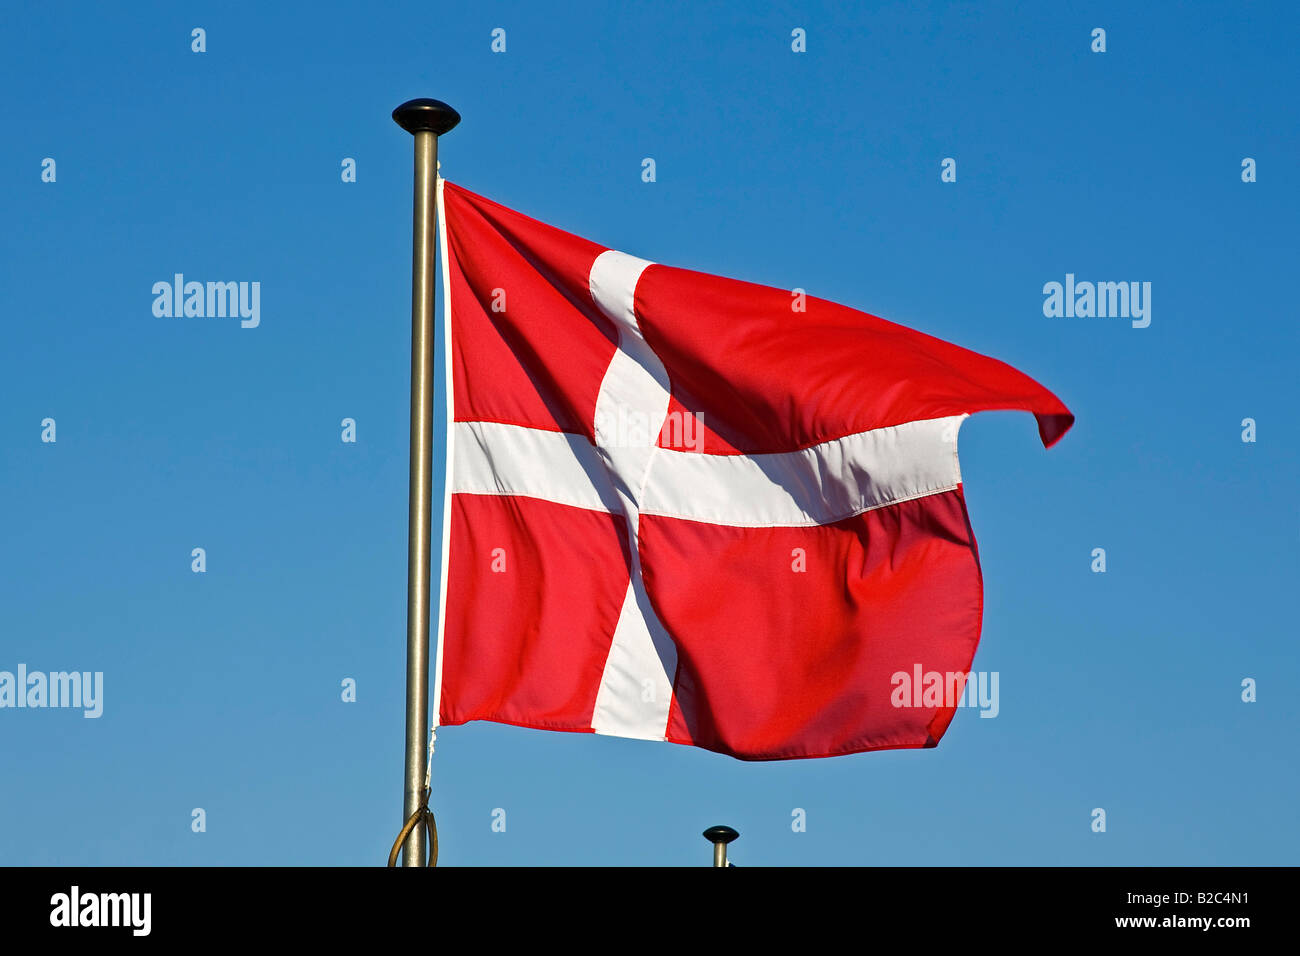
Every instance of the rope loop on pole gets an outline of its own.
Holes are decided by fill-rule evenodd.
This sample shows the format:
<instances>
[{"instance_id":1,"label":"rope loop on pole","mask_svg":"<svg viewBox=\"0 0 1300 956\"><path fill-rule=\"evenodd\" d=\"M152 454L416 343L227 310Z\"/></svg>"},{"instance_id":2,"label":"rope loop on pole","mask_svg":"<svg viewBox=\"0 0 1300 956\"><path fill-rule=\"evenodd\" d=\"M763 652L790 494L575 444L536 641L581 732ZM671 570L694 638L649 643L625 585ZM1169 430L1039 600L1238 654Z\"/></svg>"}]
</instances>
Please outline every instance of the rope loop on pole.
<instances>
[{"instance_id":1,"label":"rope loop on pole","mask_svg":"<svg viewBox=\"0 0 1300 956\"><path fill-rule=\"evenodd\" d=\"M439 853L437 830L434 813L428 806L430 791L427 785L423 790L422 802L406 822L393 845L386 865L390 868L395 867L403 844L414 829L422 823L425 827L428 842L429 854L424 865L428 867L436 867Z\"/></svg>"}]
</instances>

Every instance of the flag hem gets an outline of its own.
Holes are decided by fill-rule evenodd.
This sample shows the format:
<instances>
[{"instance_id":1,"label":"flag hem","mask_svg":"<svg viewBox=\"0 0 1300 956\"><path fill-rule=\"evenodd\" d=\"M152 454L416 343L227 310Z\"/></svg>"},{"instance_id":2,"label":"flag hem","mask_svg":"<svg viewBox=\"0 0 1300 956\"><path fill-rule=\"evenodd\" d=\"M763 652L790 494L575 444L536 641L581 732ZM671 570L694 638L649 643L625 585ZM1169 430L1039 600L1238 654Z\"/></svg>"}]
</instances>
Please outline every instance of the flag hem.
<instances>
[{"instance_id":1,"label":"flag hem","mask_svg":"<svg viewBox=\"0 0 1300 956\"><path fill-rule=\"evenodd\" d=\"M431 722L432 729L440 726L440 718L450 542L450 513L453 460L453 448L454 392L452 380L451 307L451 283L448 257L447 224L443 196L444 179L439 174L436 178L435 202L439 239L439 267L441 275L443 296L443 332L445 409L443 435L443 486L440 541L439 592Z\"/></svg>"}]
</instances>

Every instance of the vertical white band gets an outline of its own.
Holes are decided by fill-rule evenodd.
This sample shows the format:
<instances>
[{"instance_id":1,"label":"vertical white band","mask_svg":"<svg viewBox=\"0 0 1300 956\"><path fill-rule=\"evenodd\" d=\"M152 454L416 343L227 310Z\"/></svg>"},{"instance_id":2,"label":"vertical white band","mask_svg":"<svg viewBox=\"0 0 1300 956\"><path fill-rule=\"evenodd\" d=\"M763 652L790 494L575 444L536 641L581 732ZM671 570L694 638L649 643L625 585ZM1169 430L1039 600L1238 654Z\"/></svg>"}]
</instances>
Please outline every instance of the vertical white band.
<instances>
[{"instance_id":1,"label":"vertical white band","mask_svg":"<svg viewBox=\"0 0 1300 956\"><path fill-rule=\"evenodd\" d=\"M614 251L605 251L593 262L589 285L596 304L618 329L619 343L604 376L596 402L594 428L598 453L610 475L626 522L631 566L630 580L603 673L592 718L592 727L595 732L660 741L665 738L676 665L676 649L651 606L642 581L638 536L640 500L669 404L669 379L662 362L645 341L635 316L635 290L641 275L651 262Z\"/></svg>"}]
</instances>

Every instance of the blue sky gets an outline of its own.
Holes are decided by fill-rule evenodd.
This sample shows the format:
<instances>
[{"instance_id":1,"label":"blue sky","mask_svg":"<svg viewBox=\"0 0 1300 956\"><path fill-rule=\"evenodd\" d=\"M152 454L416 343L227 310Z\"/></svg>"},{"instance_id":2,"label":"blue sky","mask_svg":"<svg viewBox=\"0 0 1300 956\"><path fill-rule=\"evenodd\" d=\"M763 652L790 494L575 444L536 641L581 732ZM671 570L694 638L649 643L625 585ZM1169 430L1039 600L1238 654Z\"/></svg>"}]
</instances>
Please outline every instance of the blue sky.
<instances>
[{"instance_id":1,"label":"blue sky","mask_svg":"<svg viewBox=\"0 0 1300 956\"><path fill-rule=\"evenodd\" d=\"M1045 452L1028 414L979 414L961 429L961 464L986 582L984 633L975 668L1001 675L998 718L961 709L939 748L754 765L686 747L473 723L439 733L434 796L445 864L707 864L706 825L728 822L743 834L731 851L738 864L1295 864L1299 847L1294 589L1298 568L1295 273L1298 200L1294 6L1157 4L595 4L174 5L15 7L0 40L6 120L0 163L5 340L0 365L0 669L103 671L104 716L69 710L0 710L0 864L378 864L401 824L409 346L411 141L388 116L405 98L434 95L465 117L440 145L444 176L520 211L635 256L831 298L1008 361L1056 391L1079 418L1071 434ZM174 275L261 282L261 323L154 317L151 285ZM1042 286L1065 278L1152 283L1152 321L1044 317ZM356 419L358 442L340 442L342 418ZM191 573L192 548L206 548L207 573ZM939 181L944 157L957 160L957 183ZM1258 182L1241 182L1242 158L1256 159ZM191 52L192 28L206 29L207 52ZM655 158L657 182L641 182L642 158ZM791 51L793 28L807 30L807 53ZM340 181L343 158L356 159L357 182ZM345 677L357 680L357 702L339 699ZM56 419L57 442L40 441L44 418ZM506 29L506 53L490 52L495 27ZM1095 27L1106 29L1106 53L1090 52ZM191 832L192 809L205 809L207 832ZM1240 699L1246 677L1258 681L1257 703ZM1106 833L1090 829L1095 807L1107 810ZM43 158L56 160L56 182L41 182ZM1257 441L1242 442L1242 419L1256 420ZM1106 549L1106 573L1089 570L1097 547Z\"/></svg>"}]
</instances>

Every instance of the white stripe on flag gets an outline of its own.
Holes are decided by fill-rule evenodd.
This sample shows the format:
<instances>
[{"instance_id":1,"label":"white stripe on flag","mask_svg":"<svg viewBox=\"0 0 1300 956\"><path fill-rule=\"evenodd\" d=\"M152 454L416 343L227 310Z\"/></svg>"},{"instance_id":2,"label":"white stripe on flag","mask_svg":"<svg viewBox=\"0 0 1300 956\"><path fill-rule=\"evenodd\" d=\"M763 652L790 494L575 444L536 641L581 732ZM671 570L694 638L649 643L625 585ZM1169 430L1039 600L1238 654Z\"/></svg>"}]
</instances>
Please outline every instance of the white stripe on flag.
<instances>
[{"instance_id":1,"label":"white stripe on flag","mask_svg":"<svg viewBox=\"0 0 1300 956\"><path fill-rule=\"evenodd\" d=\"M591 723L595 732L635 738L661 740L665 738L676 667L676 648L650 604L643 585L638 544L639 501L669 404L669 378L661 361L644 340L635 316L635 288L650 262L611 250L596 257L588 281L596 305L618 327L618 346L605 373L597 399L593 427L598 450L612 480L627 524L631 564L629 584L601 679Z\"/></svg>"},{"instance_id":2,"label":"white stripe on flag","mask_svg":"<svg viewBox=\"0 0 1300 956\"><path fill-rule=\"evenodd\" d=\"M955 442L964 415L914 422L854 434L796 452L753 455L710 455L657 448L636 513L700 521L734 527L779 527L827 524L876 508L956 488L961 481ZM451 432L456 450L451 492L455 493L526 496L596 511L623 513L623 504L600 452L583 436L491 422L456 422Z\"/></svg>"},{"instance_id":3,"label":"white stripe on flag","mask_svg":"<svg viewBox=\"0 0 1300 956\"><path fill-rule=\"evenodd\" d=\"M468 494L526 496L575 507L606 512L620 512L620 504L599 454L585 436L491 422L456 422L452 430L456 453L452 480L454 493Z\"/></svg>"},{"instance_id":4,"label":"white stripe on flag","mask_svg":"<svg viewBox=\"0 0 1300 956\"><path fill-rule=\"evenodd\" d=\"M641 514L673 517L739 527L784 527L828 524L879 507L957 488L961 481L956 452L957 434L964 414L870 430L823 443L798 452L748 455L707 455L659 448L641 502Z\"/></svg>"}]
</instances>

